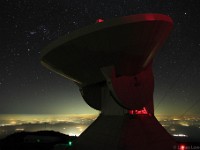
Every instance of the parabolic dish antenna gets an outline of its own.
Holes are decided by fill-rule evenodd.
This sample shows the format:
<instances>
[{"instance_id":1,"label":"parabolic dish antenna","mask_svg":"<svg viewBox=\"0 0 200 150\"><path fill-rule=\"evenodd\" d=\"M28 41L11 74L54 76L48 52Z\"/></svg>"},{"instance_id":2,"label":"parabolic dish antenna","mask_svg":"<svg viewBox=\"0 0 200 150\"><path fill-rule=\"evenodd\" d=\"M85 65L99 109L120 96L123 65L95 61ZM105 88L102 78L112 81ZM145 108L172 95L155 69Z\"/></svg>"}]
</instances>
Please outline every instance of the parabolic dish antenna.
<instances>
[{"instance_id":1,"label":"parabolic dish antenna","mask_svg":"<svg viewBox=\"0 0 200 150\"><path fill-rule=\"evenodd\" d=\"M91 149L98 150L102 149L125 150L131 150L134 148L138 150L150 149L157 150L171 150L176 144L174 140L160 124L154 116L153 98L154 80L152 69L152 62L158 49L160 49L167 38L172 28L173 24L172 19L168 16L160 14L140 14L105 20L99 19L97 23L78 30L68 35L62 37L48 45L42 52L41 62L44 66L57 73L75 82L80 87L80 91L84 99L89 106L101 111L100 115L94 123L85 131L79 137L74 149Z\"/></svg>"}]
</instances>

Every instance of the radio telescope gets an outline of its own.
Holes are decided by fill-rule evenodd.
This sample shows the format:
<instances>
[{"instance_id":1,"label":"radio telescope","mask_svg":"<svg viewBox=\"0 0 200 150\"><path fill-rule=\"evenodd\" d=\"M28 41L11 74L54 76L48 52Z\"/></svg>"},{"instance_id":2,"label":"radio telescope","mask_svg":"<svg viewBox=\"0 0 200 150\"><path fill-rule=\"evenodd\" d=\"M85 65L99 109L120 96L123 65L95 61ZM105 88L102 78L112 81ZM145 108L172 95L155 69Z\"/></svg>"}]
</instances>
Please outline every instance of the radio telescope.
<instances>
[{"instance_id":1,"label":"radio telescope","mask_svg":"<svg viewBox=\"0 0 200 150\"><path fill-rule=\"evenodd\" d=\"M154 79L152 69L152 62L158 49L160 49L167 38L172 28L173 24L172 19L168 16L160 14L137 14L108 20L98 19L96 23L78 30L68 35L64 36L53 42L46 47L42 51L41 63L49 69L59 74L76 83L79 87L83 98L89 106L102 112L99 116L80 136L76 142L74 148L79 150L83 149L98 150L108 149L117 150L145 150L149 149L154 150L172 150L176 146L176 142L172 137L162 126L157 120L154 115L153 95L154 87Z\"/></svg>"}]
</instances>

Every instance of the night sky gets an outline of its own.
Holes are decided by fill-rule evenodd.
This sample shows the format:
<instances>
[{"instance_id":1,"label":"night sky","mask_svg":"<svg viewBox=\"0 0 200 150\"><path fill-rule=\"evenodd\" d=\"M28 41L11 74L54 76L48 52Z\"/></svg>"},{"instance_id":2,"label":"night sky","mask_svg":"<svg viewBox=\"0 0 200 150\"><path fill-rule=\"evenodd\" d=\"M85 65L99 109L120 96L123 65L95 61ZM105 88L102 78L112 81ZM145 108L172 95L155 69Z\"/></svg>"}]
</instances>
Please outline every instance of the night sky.
<instances>
[{"instance_id":1,"label":"night sky","mask_svg":"<svg viewBox=\"0 0 200 150\"><path fill-rule=\"evenodd\" d=\"M88 114L99 113L87 105L83 100L76 85L72 82L56 74L49 71L40 64L40 50L59 37L85 26L92 24L99 18L107 19L134 14L143 13L162 13L171 16L174 21L174 27L169 38L164 45L159 51L154 62L155 87L154 98L156 114L177 115L200 115L200 48L200 0L1 0L0 3L0 114Z\"/></svg>"}]
</instances>

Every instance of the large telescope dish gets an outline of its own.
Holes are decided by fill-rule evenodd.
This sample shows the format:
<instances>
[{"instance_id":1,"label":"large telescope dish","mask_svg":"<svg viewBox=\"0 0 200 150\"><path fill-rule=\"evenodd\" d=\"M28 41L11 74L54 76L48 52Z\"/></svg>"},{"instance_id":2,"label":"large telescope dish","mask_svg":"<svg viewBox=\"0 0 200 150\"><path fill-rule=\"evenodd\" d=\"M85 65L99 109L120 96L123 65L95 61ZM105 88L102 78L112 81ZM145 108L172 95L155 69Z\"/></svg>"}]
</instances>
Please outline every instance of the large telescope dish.
<instances>
[{"instance_id":1,"label":"large telescope dish","mask_svg":"<svg viewBox=\"0 0 200 150\"><path fill-rule=\"evenodd\" d=\"M121 150L130 150L134 149L141 150L147 149L160 150L172 150L176 146L176 142L158 122L154 115L153 97L154 85L154 80L152 68L152 62L157 50L161 47L171 31L173 24L172 19L168 16L160 14L139 14L113 19L106 21L99 19L97 23L81 29L62 37L56 41L48 45L42 52L42 56L41 60L43 65L55 72L64 76L78 84L82 95L87 104L93 108L101 111L101 113L94 123L80 135L73 148L75 150L83 149L100 150L104 149Z\"/></svg>"},{"instance_id":2,"label":"large telescope dish","mask_svg":"<svg viewBox=\"0 0 200 150\"><path fill-rule=\"evenodd\" d=\"M100 69L107 66L115 66L116 72L118 76L122 75L133 75L137 74L146 68L151 63L156 51L160 48L168 36L173 24L173 22L170 17L160 14L140 14L138 15L134 15L117 18L91 25L64 36L53 42L43 49L41 58L42 64L51 70L77 83L81 86L91 85L105 81L105 78Z\"/></svg>"}]
</instances>

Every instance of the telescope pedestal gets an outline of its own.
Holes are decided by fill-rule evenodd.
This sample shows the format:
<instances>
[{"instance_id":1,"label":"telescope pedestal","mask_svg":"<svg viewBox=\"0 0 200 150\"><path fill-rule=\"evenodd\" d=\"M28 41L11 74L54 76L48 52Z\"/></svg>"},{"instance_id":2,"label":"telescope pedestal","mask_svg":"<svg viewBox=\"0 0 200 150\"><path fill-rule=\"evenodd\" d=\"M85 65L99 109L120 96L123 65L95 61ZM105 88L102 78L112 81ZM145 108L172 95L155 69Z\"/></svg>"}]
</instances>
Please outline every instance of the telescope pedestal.
<instances>
[{"instance_id":1,"label":"telescope pedestal","mask_svg":"<svg viewBox=\"0 0 200 150\"><path fill-rule=\"evenodd\" d=\"M154 115L144 114L139 114L131 115L127 113L129 112L117 104L110 94L108 88L104 87L102 90L103 97L102 104L102 112L99 116L80 136L74 144L74 150L82 150L86 149L91 150L162 150L171 150L175 149L176 144L173 138L162 126L157 120Z\"/></svg>"}]
</instances>

